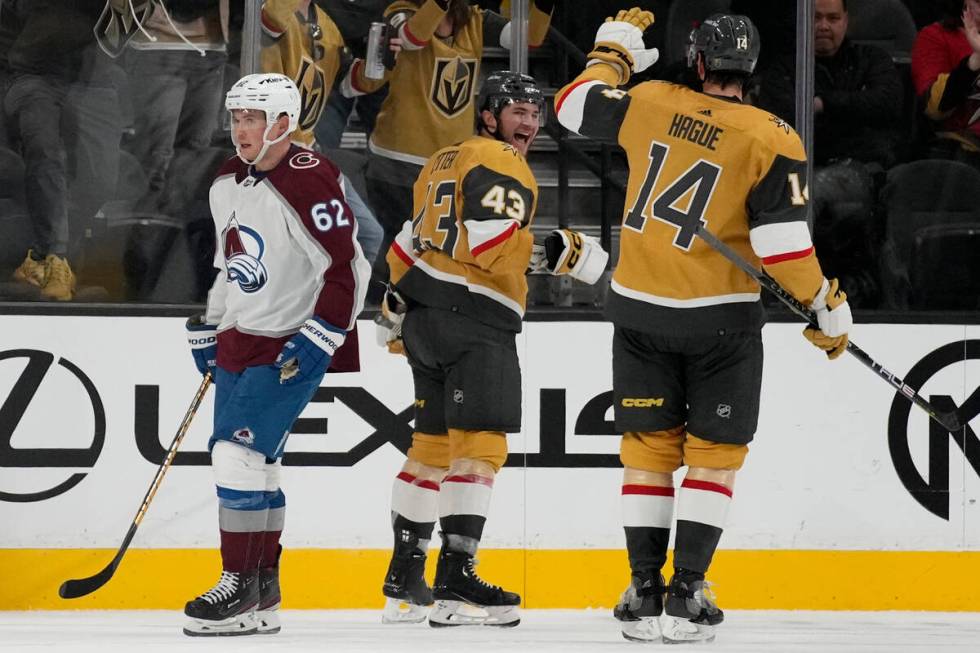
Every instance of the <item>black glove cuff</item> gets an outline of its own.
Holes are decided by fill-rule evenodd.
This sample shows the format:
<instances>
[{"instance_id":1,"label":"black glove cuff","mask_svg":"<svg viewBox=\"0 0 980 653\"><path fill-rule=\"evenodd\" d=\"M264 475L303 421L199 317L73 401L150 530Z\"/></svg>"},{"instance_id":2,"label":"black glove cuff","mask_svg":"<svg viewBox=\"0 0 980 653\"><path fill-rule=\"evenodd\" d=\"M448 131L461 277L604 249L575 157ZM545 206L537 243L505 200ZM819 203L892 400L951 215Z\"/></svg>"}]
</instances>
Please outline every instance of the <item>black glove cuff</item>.
<instances>
[{"instance_id":1,"label":"black glove cuff","mask_svg":"<svg viewBox=\"0 0 980 653\"><path fill-rule=\"evenodd\" d=\"M544 243L548 267L549 270L555 270L559 260L565 248L563 238L558 234L553 233L546 237Z\"/></svg>"}]
</instances>

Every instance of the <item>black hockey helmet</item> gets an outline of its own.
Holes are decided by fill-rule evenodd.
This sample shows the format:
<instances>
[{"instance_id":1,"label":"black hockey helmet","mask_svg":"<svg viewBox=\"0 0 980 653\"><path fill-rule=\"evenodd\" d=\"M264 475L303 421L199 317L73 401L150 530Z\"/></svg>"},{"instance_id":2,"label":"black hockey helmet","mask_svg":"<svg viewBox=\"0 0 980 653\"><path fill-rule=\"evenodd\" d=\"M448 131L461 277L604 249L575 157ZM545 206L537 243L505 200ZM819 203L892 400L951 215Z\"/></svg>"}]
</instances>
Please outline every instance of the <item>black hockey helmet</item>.
<instances>
[{"instance_id":1,"label":"black hockey helmet","mask_svg":"<svg viewBox=\"0 0 980 653\"><path fill-rule=\"evenodd\" d=\"M698 52L703 55L705 70L711 72L736 72L750 74L754 71L760 52L760 40L758 31L748 16L728 14L714 14L689 33L687 56L687 65L693 68L696 64Z\"/></svg>"},{"instance_id":2,"label":"black hockey helmet","mask_svg":"<svg viewBox=\"0 0 980 653\"><path fill-rule=\"evenodd\" d=\"M497 119L504 107L513 102L525 102L538 105L540 113L540 122L543 126L545 120L546 106L544 94L532 76L512 71L497 71L489 74L485 80L478 95L476 107L477 113L476 117L478 129L485 128L481 115L484 110L490 111Z\"/></svg>"}]
</instances>

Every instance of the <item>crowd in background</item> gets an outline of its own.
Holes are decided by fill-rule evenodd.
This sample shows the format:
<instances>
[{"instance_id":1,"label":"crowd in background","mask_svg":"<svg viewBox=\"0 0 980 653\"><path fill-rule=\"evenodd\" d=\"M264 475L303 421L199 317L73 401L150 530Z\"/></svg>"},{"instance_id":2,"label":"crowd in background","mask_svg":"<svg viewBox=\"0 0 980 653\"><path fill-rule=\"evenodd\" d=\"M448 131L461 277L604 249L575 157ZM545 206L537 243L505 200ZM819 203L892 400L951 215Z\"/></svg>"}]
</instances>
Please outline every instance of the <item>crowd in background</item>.
<instances>
[{"instance_id":1,"label":"crowd in background","mask_svg":"<svg viewBox=\"0 0 980 653\"><path fill-rule=\"evenodd\" d=\"M0 300L200 302L210 283L214 234L206 195L214 170L233 152L222 103L225 91L240 75L245 3L235 0L0 0ZM808 190L813 206L814 237L826 275L839 277L855 309L980 309L980 271L975 254L980 238L980 32L980 0L815 0L814 35L815 65L813 175ZM472 133L472 97L488 70L506 68L508 3L449 0L445 18L426 22L425 0L265 0L262 10L261 69L288 74L304 95L298 142L325 152L345 172L348 200L357 216L361 246L383 268L383 249L411 209L411 185L420 163L434 151ZM532 71L547 88L559 86L576 73L575 61L547 32L556 29L583 52L591 49L595 25L622 8L640 4L658 17L646 36L662 57L643 77L685 81L684 46L690 26L717 10L749 15L761 31L762 53L748 99L791 125L795 123L796 3L751 0L530 2L529 41L535 47ZM414 22L395 23L394 64L380 79L365 75L366 38L371 24L396 14L399 6L411 6ZM441 96L419 71L433 63L427 56L445 62L446 91ZM536 171L563 151L532 156ZM431 92L435 109L419 110Z\"/></svg>"}]
</instances>

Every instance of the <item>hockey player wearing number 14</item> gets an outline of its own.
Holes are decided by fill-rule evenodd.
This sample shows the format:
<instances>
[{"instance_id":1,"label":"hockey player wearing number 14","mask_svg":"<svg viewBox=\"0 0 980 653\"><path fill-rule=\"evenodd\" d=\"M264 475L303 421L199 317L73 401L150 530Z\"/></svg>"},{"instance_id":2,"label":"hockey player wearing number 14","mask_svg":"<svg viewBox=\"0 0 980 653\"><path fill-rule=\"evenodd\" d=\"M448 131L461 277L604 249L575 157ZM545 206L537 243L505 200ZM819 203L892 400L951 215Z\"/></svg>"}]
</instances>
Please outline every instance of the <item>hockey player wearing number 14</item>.
<instances>
[{"instance_id":1,"label":"hockey player wearing number 14","mask_svg":"<svg viewBox=\"0 0 980 653\"><path fill-rule=\"evenodd\" d=\"M540 247L534 246L530 227L537 201L537 185L525 158L543 119L544 97L530 76L505 71L488 75L477 99L478 135L435 153L426 163L414 186L414 220L407 221L389 249L390 287L382 307L392 329L387 338L390 348L398 348L399 333L413 373L415 396L415 429L408 459L395 479L392 493L393 555L382 589L387 599L383 622L422 622L434 600L428 623L433 626L517 626L520 596L483 581L475 572L475 558L489 510L494 478L507 459L506 433L519 431L521 419L521 378L515 335L521 330L527 291L526 271L530 267L594 283L604 271L608 257L595 240L570 230L555 230ZM429 589L423 576L427 547L438 518L442 541L433 589Z\"/></svg>"},{"instance_id":2,"label":"hockey player wearing number 14","mask_svg":"<svg viewBox=\"0 0 980 653\"><path fill-rule=\"evenodd\" d=\"M657 50L644 48L642 33L653 21L653 14L636 8L621 12L599 27L586 70L556 95L556 112L563 125L585 136L622 145L628 155L629 175L619 263L612 280L606 311L614 325L613 376L616 427L622 432L622 509L632 581L614 612L627 639L680 642L712 640L724 616L704 580L723 530L735 480L757 426L762 370L761 328L764 321L759 284L695 235L702 228L758 267L816 312L820 329L807 327L804 336L834 359L845 350L852 321L849 306L836 281L823 278L806 223L806 156L797 134L779 118L741 102L743 84L755 67L760 47L758 32L745 16L715 14L690 34L687 62L703 83L699 90L659 81L640 83L627 92L616 88L657 60ZM662 575L674 513L676 517L673 577L667 587ZM689 468L675 499L672 474L684 464Z\"/></svg>"},{"instance_id":3,"label":"hockey player wearing number 14","mask_svg":"<svg viewBox=\"0 0 980 653\"><path fill-rule=\"evenodd\" d=\"M280 74L255 74L240 79L227 93L225 105L230 114L237 155L224 163L210 189L210 205L218 237L214 263L218 273L208 297L204 319L188 320L188 334L198 371L215 375L216 394L213 431L209 444L218 500L222 573L216 586L186 604L185 613L190 619L183 631L190 636L237 635L278 632L280 536L284 525L285 497L279 486L280 460L292 424L315 393L326 371L355 371L359 368L355 319L361 310L370 270L356 239L356 223L344 197L340 172L328 159L290 143L289 136L296 128L300 112L300 95L292 80Z\"/></svg>"}]
</instances>

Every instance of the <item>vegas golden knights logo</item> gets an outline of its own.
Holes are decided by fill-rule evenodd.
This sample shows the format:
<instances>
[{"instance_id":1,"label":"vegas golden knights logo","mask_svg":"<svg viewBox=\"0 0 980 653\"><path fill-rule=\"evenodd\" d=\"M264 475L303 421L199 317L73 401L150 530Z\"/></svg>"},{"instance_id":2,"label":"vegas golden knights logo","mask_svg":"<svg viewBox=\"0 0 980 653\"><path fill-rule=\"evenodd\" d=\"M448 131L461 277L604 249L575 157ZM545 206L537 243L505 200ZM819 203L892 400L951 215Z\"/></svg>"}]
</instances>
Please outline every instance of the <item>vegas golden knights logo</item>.
<instances>
[{"instance_id":1,"label":"vegas golden knights logo","mask_svg":"<svg viewBox=\"0 0 980 653\"><path fill-rule=\"evenodd\" d=\"M477 72L478 63L476 59L463 59L459 57L449 58L436 58L435 63L435 68L430 96L432 102L439 111L448 118L455 116L465 109L471 103Z\"/></svg>"},{"instance_id":2,"label":"vegas golden knights logo","mask_svg":"<svg viewBox=\"0 0 980 653\"><path fill-rule=\"evenodd\" d=\"M325 76L322 70L304 55L296 82L301 95L301 106L298 127L300 131L307 131L313 129L324 107L328 92L325 88Z\"/></svg>"}]
</instances>

